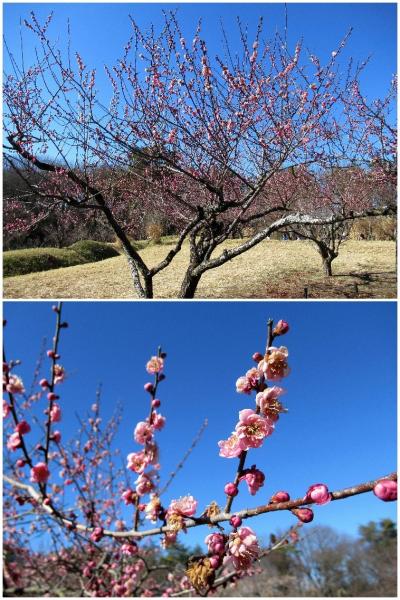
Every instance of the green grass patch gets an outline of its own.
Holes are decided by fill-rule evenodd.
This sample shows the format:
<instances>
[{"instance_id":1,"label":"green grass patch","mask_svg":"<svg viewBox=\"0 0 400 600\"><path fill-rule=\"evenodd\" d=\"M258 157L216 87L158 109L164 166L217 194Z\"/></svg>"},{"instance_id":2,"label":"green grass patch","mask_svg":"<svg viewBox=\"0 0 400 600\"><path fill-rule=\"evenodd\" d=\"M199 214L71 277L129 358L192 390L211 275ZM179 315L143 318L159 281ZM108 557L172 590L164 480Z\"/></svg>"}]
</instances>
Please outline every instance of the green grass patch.
<instances>
[{"instance_id":1,"label":"green grass patch","mask_svg":"<svg viewBox=\"0 0 400 600\"><path fill-rule=\"evenodd\" d=\"M7 251L3 253L3 273L4 277L16 276L35 272L44 271L93 262L97 262L112 257L118 256L118 251L109 244L88 240L83 240L74 244L69 247L60 249L56 248L37 248Z\"/></svg>"}]
</instances>

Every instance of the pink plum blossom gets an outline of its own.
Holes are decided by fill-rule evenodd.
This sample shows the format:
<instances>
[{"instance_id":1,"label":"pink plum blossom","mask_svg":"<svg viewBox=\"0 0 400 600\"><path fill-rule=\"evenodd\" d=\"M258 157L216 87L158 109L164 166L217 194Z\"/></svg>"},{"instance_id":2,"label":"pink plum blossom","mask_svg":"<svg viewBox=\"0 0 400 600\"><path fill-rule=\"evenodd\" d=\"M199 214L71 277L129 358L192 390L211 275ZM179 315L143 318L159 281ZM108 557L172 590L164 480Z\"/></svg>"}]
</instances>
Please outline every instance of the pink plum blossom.
<instances>
[{"instance_id":1,"label":"pink plum blossom","mask_svg":"<svg viewBox=\"0 0 400 600\"><path fill-rule=\"evenodd\" d=\"M287 322L283 320L279 320L276 325L273 331L274 336L282 335L288 332L289 330L289 325Z\"/></svg>"},{"instance_id":2,"label":"pink plum blossom","mask_svg":"<svg viewBox=\"0 0 400 600\"><path fill-rule=\"evenodd\" d=\"M240 377L236 382L236 391L239 393L243 393L250 394L252 390L254 390L258 388L260 382L263 378L263 374L260 370L256 368L252 368L247 372L245 376Z\"/></svg>"},{"instance_id":3,"label":"pink plum blossom","mask_svg":"<svg viewBox=\"0 0 400 600\"><path fill-rule=\"evenodd\" d=\"M154 484L149 474L142 473L135 482L136 486L136 491L139 496L141 496L150 493L154 488Z\"/></svg>"},{"instance_id":4,"label":"pink plum blossom","mask_svg":"<svg viewBox=\"0 0 400 600\"><path fill-rule=\"evenodd\" d=\"M50 419L52 423L61 421L61 409L59 405L57 404L53 404L53 405L50 412Z\"/></svg>"},{"instance_id":5,"label":"pink plum blossom","mask_svg":"<svg viewBox=\"0 0 400 600\"><path fill-rule=\"evenodd\" d=\"M312 521L314 517L314 514L311 508L302 507L301 508L297 508L291 509L291 512L297 516L300 521L304 523L308 523Z\"/></svg>"},{"instance_id":6,"label":"pink plum blossom","mask_svg":"<svg viewBox=\"0 0 400 600\"><path fill-rule=\"evenodd\" d=\"M212 533L207 536L204 540L208 547L208 550L210 553L219 555L224 554L225 550L226 536L221 533Z\"/></svg>"},{"instance_id":7,"label":"pink plum blossom","mask_svg":"<svg viewBox=\"0 0 400 600\"><path fill-rule=\"evenodd\" d=\"M140 421L142 422L138 422L134 431L134 438L137 443L141 444L145 444L153 438L153 428L149 423L145 421Z\"/></svg>"},{"instance_id":8,"label":"pink plum blossom","mask_svg":"<svg viewBox=\"0 0 400 600\"><path fill-rule=\"evenodd\" d=\"M135 504L136 499L137 495L136 494L133 490L129 489L127 490L126 490L122 493L121 498L124 502L127 505L131 504Z\"/></svg>"},{"instance_id":9,"label":"pink plum blossom","mask_svg":"<svg viewBox=\"0 0 400 600\"><path fill-rule=\"evenodd\" d=\"M377 497L386 502L389 501L393 501L397 500L397 482L391 480L385 479L378 482L374 487L373 492Z\"/></svg>"},{"instance_id":10,"label":"pink plum blossom","mask_svg":"<svg viewBox=\"0 0 400 600\"><path fill-rule=\"evenodd\" d=\"M154 356L147 362L146 367L146 369L149 374L154 374L161 373L163 369L164 365L164 360L160 357Z\"/></svg>"},{"instance_id":11,"label":"pink plum blossom","mask_svg":"<svg viewBox=\"0 0 400 600\"><path fill-rule=\"evenodd\" d=\"M137 473L143 473L146 467L150 463L144 450L139 452L133 453L128 454L127 459L128 463L126 464L128 469Z\"/></svg>"},{"instance_id":12,"label":"pink plum blossom","mask_svg":"<svg viewBox=\"0 0 400 600\"><path fill-rule=\"evenodd\" d=\"M265 475L258 469L254 465L249 469L243 470L243 474L240 478L240 481L244 481L247 483L249 492L251 495L255 495L258 490L264 485Z\"/></svg>"},{"instance_id":13,"label":"pink plum blossom","mask_svg":"<svg viewBox=\"0 0 400 600\"><path fill-rule=\"evenodd\" d=\"M238 493L238 488L236 484L232 482L230 482L225 485L224 490L224 491L226 495L235 497Z\"/></svg>"},{"instance_id":14,"label":"pink plum blossom","mask_svg":"<svg viewBox=\"0 0 400 600\"><path fill-rule=\"evenodd\" d=\"M7 441L7 449L11 451L15 451L16 450L22 446L22 442L20 434L18 432L14 432L16 433L11 434Z\"/></svg>"},{"instance_id":15,"label":"pink plum blossom","mask_svg":"<svg viewBox=\"0 0 400 600\"><path fill-rule=\"evenodd\" d=\"M233 432L231 436L227 440L223 440L218 442L218 446L221 448L219 454L221 457L230 458L236 457L240 455L244 448L238 435L236 432Z\"/></svg>"},{"instance_id":16,"label":"pink plum blossom","mask_svg":"<svg viewBox=\"0 0 400 600\"><path fill-rule=\"evenodd\" d=\"M15 431L19 433L20 435L24 435L30 432L31 430L31 428L28 422L24 420L22 421L20 421L15 427Z\"/></svg>"},{"instance_id":17,"label":"pink plum blossom","mask_svg":"<svg viewBox=\"0 0 400 600\"><path fill-rule=\"evenodd\" d=\"M103 527L95 527L93 531L90 536L90 539L94 542L99 542L102 538L104 534L104 530Z\"/></svg>"},{"instance_id":18,"label":"pink plum blossom","mask_svg":"<svg viewBox=\"0 0 400 600\"><path fill-rule=\"evenodd\" d=\"M290 369L287 363L288 351L286 347L282 346L280 348L272 347L269 348L263 360L259 363L258 368L264 372L266 379L276 381L281 379L289 375Z\"/></svg>"},{"instance_id":19,"label":"pink plum blossom","mask_svg":"<svg viewBox=\"0 0 400 600\"><path fill-rule=\"evenodd\" d=\"M256 395L256 403L259 407L262 414L270 418L275 422L279 417L279 413L286 411L278 399L286 392L283 388L277 386L273 386L275 387L268 388L261 392Z\"/></svg>"},{"instance_id":20,"label":"pink plum blossom","mask_svg":"<svg viewBox=\"0 0 400 600\"><path fill-rule=\"evenodd\" d=\"M247 450L250 448L257 448L261 446L265 437L270 436L274 429L273 421L267 417L259 416L253 409L245 409L239 412L239 421L235 428L239 439L242 445L243 449Z\"/></svg>"},{"instance_id":21,"label":"pink plum blossom","mask_svg":"<svg viewBox=\"0 0 400 600\"><path fill-rule=\"evenodd\" d=\"M65 379L65 372L64 367L58 364L55 364L53 368L54 378L54 384L58 384L62 383Z\"/></svg>"},{"instance_id":22,"label":"pink plum blossom","mask_svg":"<svg viewBox=\"0 0 400 600\"><path fill-rule=\"evenodd\" d=\"M31 468L30 475L30 480L35 483L47 483L50 473L47 464L43 462L38 462L35 466Z\"/></svg>"},{"instance_id":23,"label":"pink plum blossom","mask_svg":"<svg viewBox=\"0 0 400 600\"><path fill-rule=\"evenodd\" d=\"M326 504L331 501L331 495L328 488L325 484L315 484L310 486L304 499L304 501L313 502L320 505Z\"/></svg>"},{"instance_id":24,"label":"pink plum blossom","mask_svg":"<svg viewBox=\"0 0 400 600\"><path fill-rule=\"evenodd\" d=\"M258 557L260 550L256 535L254 534L253 530L248 527L243 527L230 534L228 542L228 555L237 570L245 570L249 568L254 560Z\"/></svg>"},{"instance_id":25,"label":"pink plum blossom","mask_svg":"<svg viewBox=\"0 0 400 600\"><path fill-rule=\"evenodd\" d=\"M286 502L290 500L290 495L285 491L278 491L271 497L270 502L273 503L277 503Z\"/></svg>"},{"instance_id":26,"label":"pink plum blossom","mask_svg":"<svg viewBox=\"0 0 400 600\"><path fill-rule=\"evenodd\" d=\"M168 514L177 514L183 516L190 517L194 515L197 509L198 502L194 498L193 496L190 495L179 498L178 500L172 500L169 506L168 510Z\"/></svg>"},{"instance_id":27,"label":"pink plum blossom","mask_svg":"<svg viewBox=\"0 0 400 600\"><path fill-rule=\"evenodd\" d=\"M121 547L121 553L128 556L132 556L137 554L138 552L138 547L136 543L124 543Z\"/></svg>"},{"instance_id":28,"label":"pink plum blossom","mask_svg":"<svg viewBox=\"0 0 400 600\"><path fill-rule=\"evenodd\" d=\"M15 375L10 375L6 384L6 391L13 394L22 394L26 391L25 390L22 379L19 377Z\"/></svg>"},{"instance_id":29,"label":"pink plum blossom","mask_svg":"<svg viewBox=\"0 0 400 600\"><path fill-rule=\"evenodd\" d=\"M152 416L152 427L156 430L160 430L164 427L166 420L166 418L160 414L156 412L154 412Z\"/></svg>"}]
</instances>

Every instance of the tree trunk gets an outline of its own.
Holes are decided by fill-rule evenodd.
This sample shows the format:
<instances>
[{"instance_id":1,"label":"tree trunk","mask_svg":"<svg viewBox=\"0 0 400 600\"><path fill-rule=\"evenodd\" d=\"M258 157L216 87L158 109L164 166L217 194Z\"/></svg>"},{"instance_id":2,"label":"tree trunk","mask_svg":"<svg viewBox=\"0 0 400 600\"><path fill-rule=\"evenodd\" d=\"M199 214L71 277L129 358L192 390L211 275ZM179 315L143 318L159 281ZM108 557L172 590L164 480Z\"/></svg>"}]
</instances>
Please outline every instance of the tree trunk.
<instances>
[{"instance_id":1,"label":"tree trunk","mask_svg":"<svg viewBox=\"0 0 400 600\"><path fill-rule=\"evenodd\" d=\"M325 258L322 258L323 265L323 269L325 276L332 276L332 264L333 258L329 257Z\"/></svg>"},{"instance_id":2,"label":"tree trunk","mask_svg":"<svg viewBox=\"0 0 400 600\"><path fill-rule=\"evenodd\" d=\"M199 282L201 278L201 275L197 276L192 276L192 270L189 268L186 273L180 289L179 297L182 298L190 299L194 298L195 293Z\"/></svg>"},{"instance_id":3,"label":"tree trunk","mask_svg":"<svg viewBox=\"0 0 400 600\"><path fill-rule=\"evenodd\" d=\"M332 276L332 263L334 259L338 256L338 253L333 250L326 245L319 242L318 248L322 261L323 271L325 276Z\"/></svg>"}]
</instances>

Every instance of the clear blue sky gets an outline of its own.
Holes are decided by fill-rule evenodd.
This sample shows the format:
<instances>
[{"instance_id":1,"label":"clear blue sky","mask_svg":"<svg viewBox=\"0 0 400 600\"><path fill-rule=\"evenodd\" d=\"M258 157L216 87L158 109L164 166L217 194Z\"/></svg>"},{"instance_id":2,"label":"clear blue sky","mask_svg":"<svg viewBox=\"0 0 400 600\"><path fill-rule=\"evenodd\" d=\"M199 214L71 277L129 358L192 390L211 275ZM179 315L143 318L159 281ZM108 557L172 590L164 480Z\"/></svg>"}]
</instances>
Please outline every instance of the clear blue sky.
<instances>
[{"instance_id":1,"label":"clear blue sky","mask_svg":"<svg viewBox=\"0 0 400 600\"><path fill-rule=\"evenodd\" d=\"M116 402L122 402L124 409L123 424L116 442L123 456L139 448L131 438L135 424L147 414L149 400L142 387L148 377L143 366L160 343L167 352L166 379L160 388L161 411L167 418L166 428L158 434L164 480L186 451L205 417L209 418L209 425L200 443L166 495L165 502L190 492L198 499L200 508L212 500L224 503L223 485L232 479L237 461L218 457L217 441L226 438L235 427L239 409L254 407L254 399L235 392L235 380L252 366L251 356L254 351L263 351L267 317L287 319L292 331L281 339L289 348L292 373L284 382L287 393L283 400L290 413L281 416L273 435L267 439L261 449L249 452L249 464L256 463L266 474L266 486L254 497L241 493L234 506L255 506L267 501L276 490L285 489L294 497L302 496L310 484L323 481L333 490L384 475L396 469L396 302L159 302L69 302L64 304L64 316L71 326L62 332L61 361L70 375L61 389L64 419L60 425L65 441L77 430L75 412L82 414L93 402L97 385L103 383L103 405L107 417L111 415ZM44 335L50 340L53 333L54 315L48 302L6 302L4 312L8 321L5 336L8 359L19 358L24 362L18 370L28 386ZM382 503L370 493L315 509L315 524L330 525L344 532L355 534L360 524L386 517L396 519L396 503ZM290 514L282 513L253 519L252 526L263 536L291 525L295 520ZM181 539L189 543L202 541L207 533L206 528L197 528Z\"/></svg>"},{"instance_id":2,"label":"clear blue sky","mask_svg":"<svg viewBox=\"0 0 400 600\"><path fill-rule=\"evenodd\" d=\"M29 12L33 9L39 19L45 19L52 9L55 15L50 31L52 39L59 39L61 44L66 45L66 22L70 18L72 35L72 49L79 51L88 67L98 67L100 76L98 81L100 88L106 80L101 74L103 63L113 63L122 53L122 49L130 34L129 13L135 18L141 27L148 28L152 22L159 29L162 23L162 9L178 9L179 18L186 36L191 39L199 16L203 22L203 36L209 42L210 56L221 51L221 35L219 21L223 22L234 51L238 44L237 15L249 26L249 33L253 35L260 14L264 17L266 37L271 37L277 29L282 31L285 23L284 3L211 3L207 4L195 3L146 3L102 3L51 3L4 3L4 35L12 51L19 55L19 20L29 17ZM289 47L294 47L299 38L303 36L306 48L326 61L350 26L355 29L342 58L346 59L352 54L356 62L371 56L371 60L363 77L364 91L368 96L379 96L384 94L396 69L396 3L373 3L301 3L288 3L288 33ZM34 38L29 32L24 32L24 51L27 64L33 56Z\"/></svg>"}]
</instances>

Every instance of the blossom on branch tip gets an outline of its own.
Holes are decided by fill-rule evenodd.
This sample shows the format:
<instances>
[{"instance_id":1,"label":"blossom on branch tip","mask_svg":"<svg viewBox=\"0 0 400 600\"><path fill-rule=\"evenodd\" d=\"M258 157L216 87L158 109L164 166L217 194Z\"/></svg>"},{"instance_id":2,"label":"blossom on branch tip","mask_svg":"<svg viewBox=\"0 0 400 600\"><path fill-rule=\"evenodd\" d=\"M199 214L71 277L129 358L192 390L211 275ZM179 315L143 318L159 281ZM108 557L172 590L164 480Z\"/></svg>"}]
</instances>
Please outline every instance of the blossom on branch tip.
<instances>
[{"instance_id":1,"label":"blossom on branch tip","mask_svg":"<svg viewBox=\"0 0 400 600\"><path fill-rule=\"evenodd\" d=\"M31 468L30 475L30 480L35 483L47 483L50 473L47 464L43 462L38 462L35 466Z\"/></svg>"},{"instance_id":2,"label":"blossom on branch tip","mask_svg":"<svg viewBox=\"0 0 400 600\"><path fill-rule=\"evenodd\" d=\"M304 498L304 502L313 502L320 505L326 504L331 501L331 495L328 488L325 484L315 484L310 486L305 497Z\"/></svg>"},{"instance_id":3,"label":"blossom on branch tip","mask_svg":"<svg viewBox=\"0 0 400 600\"><path fill-rule=\"evenodd\" d=\"M273 334L276 336L286 334L289 330L289 325L286 321L282 320L279 320L273 330Z\"/></svg>"},{"instance_id":4,"label":"blossom on branch tip","mask_svg":"<svg viewBox=\"0 0 400 600\"><path fill-rule=\"evenodd\" d=\"M164 360L160 357L154 356L147 362L146 367L146 369L149 374L154 374L161 373L163 369L164 365Z\"/></svg>"},{"instance_id":5,"label":"blossom on branch tip","mask_svg":"<svg viewBox=\"0 0 400 600\"><path fill-rule=\"evenodd\" d=\"M250 448L256 448L260 447L267 436L271 435L274 429L274 423L270 418L259 415L252 409L245 409L239 412L239 421L235 428L239 439L244 450L248 450Z\"/></svg>"},{"instance_id":6,"label":"blossom on branch tip","mask_svg":"<svg viewBox=\"0 0 400 600\"><path fill-rule=\"evenodd\" d=\"M397 482L392 480L385 479L378 482L374 487L373 492L377 497L386 502L389 501L393 501L397 500Z\"/></svg>"}]
</instances>

